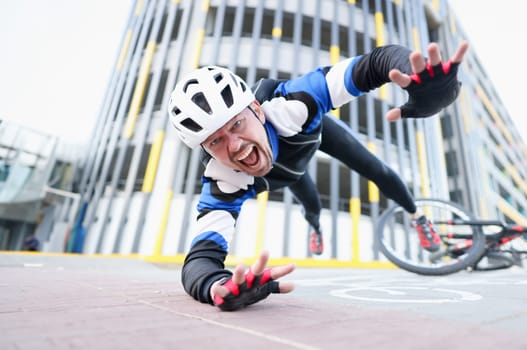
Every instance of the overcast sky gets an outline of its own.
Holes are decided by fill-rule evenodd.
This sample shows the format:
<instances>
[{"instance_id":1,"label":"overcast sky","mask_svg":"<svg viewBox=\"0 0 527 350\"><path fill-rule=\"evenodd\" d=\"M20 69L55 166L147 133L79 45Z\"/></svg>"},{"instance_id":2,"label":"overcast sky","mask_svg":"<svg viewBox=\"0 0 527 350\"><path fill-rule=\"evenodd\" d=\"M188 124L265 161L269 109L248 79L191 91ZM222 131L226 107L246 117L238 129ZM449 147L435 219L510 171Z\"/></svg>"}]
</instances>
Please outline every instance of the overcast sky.
<instances>
[{"instance_id":1,"label":"overcast sky","mask_svg":"<svg viewBox=\"0 0 527 350\"><path fill-rule=\"evenodd\" d=\"M449 0L457 15L462 21L462 26L469 39L470 49L475 51L496 89L501 99L515 123L519 132L523 136L523 140L527 143L527 114L525 110L525 82L527 82L527 70L522 68L523 63L527 57L527 51L525 23L525 14L517 9L520 2L513 0Z\"/></svg>"},{"instance_id":2,"label":"overcast sky","mask_svg":"<svg viewBox=\"0 0 527 350\"><path fill-rule=\"evenodd\" d=\"M11 120L60 137L72 143L86 143L91 134L115 60L128 15L133 0L1 0L0 13L0 118Z\"/></svg>"},{"instance_id":3,"label":"overcast sky","mask_svg":"<svg viewBox=\"0 0 527 350\"><path fill-rule=\"evenodd\" d=\"M133 0L3 0L0 6L0 118L11 120L60 137L71 143L86 143L91 134L115 60L128 15ZM519 130L527 136L527 119L523 110L525 98L523 88L527 80L527 72L522 63L527 56L523 31L518 28L525 19L521 11L517 11L518 2L513 0L492 1L488 0L453 0L456 12L463 22L463 27L470 40L471 48L476 51Z\"/></svg>"}]
</instances>

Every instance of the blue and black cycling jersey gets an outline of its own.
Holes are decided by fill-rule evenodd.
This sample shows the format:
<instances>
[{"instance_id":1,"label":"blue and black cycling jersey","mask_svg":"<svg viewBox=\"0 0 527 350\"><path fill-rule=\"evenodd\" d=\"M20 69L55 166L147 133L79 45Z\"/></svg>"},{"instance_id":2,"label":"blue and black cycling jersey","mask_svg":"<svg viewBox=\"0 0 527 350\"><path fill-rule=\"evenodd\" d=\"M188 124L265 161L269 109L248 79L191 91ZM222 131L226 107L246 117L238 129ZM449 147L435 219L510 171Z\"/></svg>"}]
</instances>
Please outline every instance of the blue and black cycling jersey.
<instances>
[{"instance_id":1,"label":"blue and black cycling jersey","mask_svg":"<svg viewBox=\"0 0 527 350\"><path fill-rule=\"evenodd\" d=\"M243 203L263 191L272 191L295 184L305 175L308 164L321 145L323 120L328 112L389 81L388 72L395 67L404 72L410 72L408 58L410 51L404 47L391 45L374 49L368 54L347 59L332 66L319 68L293 80L261 80L254 88L256 99L260 102L266 118L265 128L274 156L273 169L263 177L254 177L226 167L208 155L204 154L205 171L202 178L203 185L198 206L197 231L185 259L182 274L183 287L190 295L202 302L212 303L209 294L210 287L215 281L232 274L223 267L228 250L228 245L234 232L234 227ZM351 168L358 167L361 174L367 176L370 170L379 174L379 183L400 181L401 194L393 194L403 198L409 211L414 203L407 189L393 172L372 155L350 135L348 145L356 148L332 147L330 137L322 142L324 149ZM340 132L339 123L330 123L326 132ZM359 149L365 156L353 155ZM378 172L374 166L385 172Z\"/></svg>"}]
</instances>

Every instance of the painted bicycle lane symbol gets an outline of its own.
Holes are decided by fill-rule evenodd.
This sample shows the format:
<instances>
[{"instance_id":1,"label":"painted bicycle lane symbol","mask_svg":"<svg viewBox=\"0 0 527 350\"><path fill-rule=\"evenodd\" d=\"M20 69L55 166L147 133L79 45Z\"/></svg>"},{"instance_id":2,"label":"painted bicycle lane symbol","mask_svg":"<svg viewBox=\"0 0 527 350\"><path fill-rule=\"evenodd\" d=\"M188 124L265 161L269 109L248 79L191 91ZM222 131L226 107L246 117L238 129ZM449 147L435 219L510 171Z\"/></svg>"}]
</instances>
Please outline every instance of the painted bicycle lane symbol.
<instances>
[{"instance_id":1,"label":"painted bicycle lane symbol","mask_svg":"<svg viewBox=\"0 0 527 350\"><path fill-rule=\"evenodd\" d=\"M366 279L359 277L341 277L339 278L328 278L308 280L298 280L294 282L299 286L314 287L324 287L329 290L328 294L335 297L358 301L380 303L436 304L480 301L483 297L479 294L469 291L459 289L449 285L441 285L445 283L424 282L419 280L405 279L406 280L396 279L371 282L371 279Z\"/></svg>"},{"instance_id":2,"label":"painted bicycle lane symbol","mask_svg":"<svg viewBox=\"0 0 527 350\"><path fill-rule=\"evenodd\" d=\"M414 303L433 304L450 303L481 300L483 296L470 292L452 289L423 287L407 287L401 286L383 287L362 286L356 287L333 290L328 294L333 296L348 299L375 302L406 303Z\"/></svg>"}]
</instances>

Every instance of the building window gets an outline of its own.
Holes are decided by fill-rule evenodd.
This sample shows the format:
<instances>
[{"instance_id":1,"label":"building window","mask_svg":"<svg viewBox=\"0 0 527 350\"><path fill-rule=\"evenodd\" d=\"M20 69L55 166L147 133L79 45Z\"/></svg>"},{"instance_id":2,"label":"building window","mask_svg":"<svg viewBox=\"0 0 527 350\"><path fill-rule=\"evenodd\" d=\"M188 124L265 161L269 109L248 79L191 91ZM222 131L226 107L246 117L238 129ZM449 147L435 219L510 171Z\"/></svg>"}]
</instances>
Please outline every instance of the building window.
<instances>
[{"instance_id":1,"label":"building window","mask_svg":"<svg viewBox=\"0 0 527 350\"><path fill-rule=\"evenodd\" d=\"M454 151L450 151L445 154L445 158L447 169L447 175L450 176L455 176L459 175L459 171L458 164L456 158L456 152Z\"/></svg>"}]
</instances>

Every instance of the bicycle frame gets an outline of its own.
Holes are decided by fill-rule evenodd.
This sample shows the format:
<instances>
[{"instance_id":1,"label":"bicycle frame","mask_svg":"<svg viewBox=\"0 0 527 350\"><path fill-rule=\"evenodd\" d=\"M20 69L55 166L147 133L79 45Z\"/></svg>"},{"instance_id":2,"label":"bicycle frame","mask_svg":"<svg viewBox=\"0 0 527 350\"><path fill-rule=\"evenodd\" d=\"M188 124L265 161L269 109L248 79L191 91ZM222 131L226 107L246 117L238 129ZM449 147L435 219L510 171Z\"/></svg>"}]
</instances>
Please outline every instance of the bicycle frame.
<instances>
[{"instance_id":1,"label":"bicycle frame","mask_svg":"<svg viewBox=\"0 0 527 350\"><path fill-rule=\"evenodd\" d=\"M503 250L502 246L522 236L527 233L527 227L515 224L509 225L497 220L467 220L455 219L457 220L437 221L434 224L447 224L452 226L459 225L467 225L476 226L482 228L486 226L491 226L498 227L499 231L485 234L486 253L481 257L491 257L496 259L500 258L499 252L505 253L506 252L512 253L518 255L523 254L527 255L527 251L523 250ZM467 235L453 233L448 235L448 238L460 238ZM467 248L465 247L454 247L450 252ZM503 265L503 268L509 267L513 264L509 265Z\"/></svg>"},{"instance_id":2,"label":"bicycle frame","mask_svg":"<svg viewBox=\"0 0 527 350\"><path fill-rule=\"evenodd\" d=\"M519 225L507 225L501 221L495 220L467 220L455 219L457 220L436 221L433 223L438 224L447 224L452 226L459 225L465 225L478 226L483 228L485 226L495 226L500 227L501 230L498 232L486 234L487 241L496 242L503 244L511 241L521 236L525 233L527 233L527 227ZM456 238L455 233L453 238Z\"/></svg>"}]
</instances>

